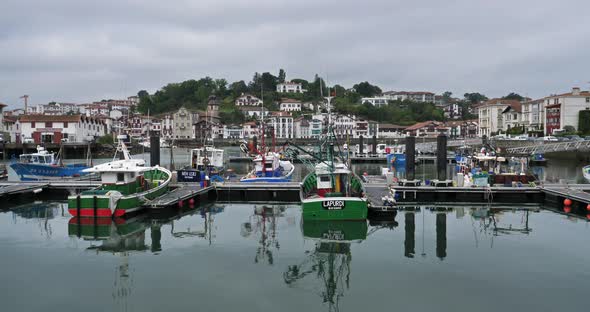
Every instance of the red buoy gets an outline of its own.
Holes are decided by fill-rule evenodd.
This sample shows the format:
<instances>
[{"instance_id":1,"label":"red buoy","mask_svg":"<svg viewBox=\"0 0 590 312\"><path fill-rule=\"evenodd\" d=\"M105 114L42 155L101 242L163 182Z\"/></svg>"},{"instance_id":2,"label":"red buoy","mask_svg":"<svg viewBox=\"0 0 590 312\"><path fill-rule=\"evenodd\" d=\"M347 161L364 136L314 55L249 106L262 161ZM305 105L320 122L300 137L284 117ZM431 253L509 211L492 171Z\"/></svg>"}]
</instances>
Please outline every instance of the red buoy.
<instances>
[{"instance_id":1,"label":"red buoy","mask_svg":"<svg viewBox=\"0 0 590 312\"><path fill-rule=\"evenodd\" d=\"M590 214L589 212L586 216L589 221L590 219Z\"/></svg>"},{"instance_id":2,"label":"red buoy","mask_svg":"<svg viewBox=\"0 0 590 312\"><path fill-rule=\"evenodd\" d=\"M572 205L572 201L569 199L565 199L563 203L565 206L570 206Z\"/></svg>"},{"instance_id":3,"label":"red buoy","mask_svg":"<svg viewBox=\"0 0 590 312\"><path fill-rule=\"evenodd\" d=\"M189 201L189 205L194 205L195 201L194 198L190 198Z\"/></svg>"},{"instance_id":4,"label":"red buoy","mask_svg":"<svg viewBox=\"0 0 590 312\"><path fill-rule=\"evenodd\" d=\"M184 205L184 203L182 200L178 202L178 207L181 207L181 209Z\"/></svg>"},{"instance_id":5,"label":"red buoy","mask_svg":"<svg viewBox=\"0 0 590 312\"><path fill-rule=\"evenodd\" d=\"M567 213L571 213L571 208L572 210L571 206L565 206L564 208L564 212Z\"/></svg>"},{"instance_id":6,"label":"red buoy","mask_svg":"<svg viewBox=\"0 0 590 312\"><path fill-rule=\"evenodd\" d=\"M587 207L587 211L589 211L590 213L590 204L588 204Z\"/></svg>"}]
</instances>

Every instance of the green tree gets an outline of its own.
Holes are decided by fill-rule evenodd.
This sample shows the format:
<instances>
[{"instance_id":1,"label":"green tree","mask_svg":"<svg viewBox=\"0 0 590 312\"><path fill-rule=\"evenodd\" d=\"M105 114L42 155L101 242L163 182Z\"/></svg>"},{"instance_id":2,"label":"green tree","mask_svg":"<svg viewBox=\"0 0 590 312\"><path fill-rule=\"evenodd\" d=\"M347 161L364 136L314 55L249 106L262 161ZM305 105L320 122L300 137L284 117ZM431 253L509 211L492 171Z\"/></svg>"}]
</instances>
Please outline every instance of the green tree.
<instances>
[{"instance_id":1,"label":"green tree","mask_svg":"<svg viewBox=\"0 0 590 312\"><path fill-rule=\"evenodd\" d=\"M279 70L278 79L278 83L284 83L286 78L286 74L284 70L282 68Z\"/></svg>"},{"instance_id":2,"label":"green tree","mask_svg":"<svg viewBox=\"0 0 590 312\"><path fill-rule=\"evenodd\" d=\"M355 85L353 87L358 94L359 94L363 97L372 97L374 96L382 93L382 91L379 87L375 85L371 85L369 82L365 81Z\"/></svg>"},{"instance_id":3,"label":"green tree","mask_svg":"<svg viewBox=\"0 0 590 312\"><path fill-rule=\"evenodd\" d=\"M502 98L503 99L512 100L523 101L524 98L520 95L516 93L512 92Z\"/></svg>"},{"instance_id":4,"label":"green tree","mask_svg":"<svg viewBox=\"0 0 590 312\"><path fill-rule=\"evenodd\" d=\"M489 99L484 95L476 92L474 93L465 93L464 96L465 100L472 104L476 104L482 102L482 101L486 101Z\"/></svg>"},{"instance_id":5,"label":"green tree","mask_svg":"<svg viewBox=\"0 0 590 312\"><path fill-rule=\"evenodd\" d=\"M241 94L250 92L249 91L248 87L246 84L243 80L239 80L241 81L234 82L231 84L229 88L232 96L235 98L236 98L242 95Z\"/></svg>"},{"instance_id":6,"label":"green tree","mask_svg":"<svg viewBox=\"0 0 590 312\"><path fill-rule=\"evenodd\" d=\"M585 134L590 134L590 110L581 110L579 113L579 129L580 133Z\"/></svg>"}]
</instances>

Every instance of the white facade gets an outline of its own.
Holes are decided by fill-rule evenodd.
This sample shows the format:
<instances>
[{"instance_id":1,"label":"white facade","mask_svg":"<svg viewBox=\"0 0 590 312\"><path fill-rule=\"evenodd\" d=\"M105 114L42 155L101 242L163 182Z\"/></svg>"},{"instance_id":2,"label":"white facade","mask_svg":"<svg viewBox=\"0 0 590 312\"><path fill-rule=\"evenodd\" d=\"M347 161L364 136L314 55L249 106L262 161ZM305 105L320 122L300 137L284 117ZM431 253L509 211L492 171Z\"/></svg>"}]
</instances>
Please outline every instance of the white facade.
<instances>
[{"instance_id":1,"label":"white facade","mask_svg":"<svg viewBox=\"0 0 590 312\"><path fill-rule=\"evenodd\" d=\"M264 109L261 107L239 107L240 111L246 116L252 118L258 118L262 116L263 110L264 112L264 116L267 117L270 113L268 109Z\"/></svg>"},{"instance_id":2,"label":"white facade","mask_svg":"<svg viewBox=\"0 0 590 312\"><path fill-rule=\"evenodd\" d=\"M291 112L297 111L301 111L302 103L299 101L291 99L283 99L281 102L279 107L280 111Z\"/></svg>"},{"instance_id":3,"label":"white facade","mask_svg":"<svg viewBox=\"0 0 590 312\"><path fill-rule=\"evenodd\" d=\"M367 102L377 107L383 106L387 106L388 105L389 97L366 97L361 99L361 103L363 104Z\"/></svg>"},{"instance_id":4,"label":"white facade","mask_svg":"<svg viewBox=\"0 0 590 312\"><path fill-rule=\"evenodd\" d=\"M242 134L243 132L243 138L248 139L252 138L259 135L259 131L258 127L255 122L247 122L242 125L242 130L243 128Z\"/></svg>"},{"instance_id":5,"label":"white facade","mask_svg":"<svg viewBox=\"0 0 590 312\"><path fill-rule=\"evenodd\" d=\"M173 130L172 139L187 139L194 138L193 124L198 120L198 114L185 108L186 107L182 107L172 115L173 121Z\"/></svg>"},{"instance_id":6,"label":"white facade","mask_svg":"<svg viewBox=\"0 0 590 312\"><path fill-rule=\"evenodd\" d=\"M283 82L285 83L281 83L277 84L277 88L276 91L280 93L304 93L306 90L302 88L302 84L301 83L287 82Z\"/></svg>"},{"instance_id":7,"label":"white facade","mask_svg":"<svg viewBox=\"0 0 590 312\"><path fill-rule=\"evenodd\" d=\"M522 113L516 110L512 107L508 107L503 111L502 115L502 119L503 123L502 130L505 131L515 127L521 127L522 125Z\"/></svg>"},{"instance_id":8,"label":"white facade","mask_svg":"<svg viewBox=\"0 0 590 312\"><path fill-rule=\"evenodd\" d=\"M168 114L163 117L160 122L161 130L161 137L165 138L166 139L173 139L174 137L174 121L171 115Z\"/></svg>"},{"instance_id":9,"label":"white facade","mask_svg":"<svg viewBox=\"0 0 590 312\"><path fill-rule=\"evenodd\" d=\"M310 124L307 120L302 117L298 118L294 121L294 137L297 138L310 138Z\"/></svg>"},{"instance_id":10,"label":"white facade","mask_svg":"<svg viewBox=\"0 0 590 312\"><path fill-rule=\"evenodd\" d=\"M573 126L577 131L579 128L579 112L582 110L586 110L590 109L590 91L581 91L580 88L574 87L570 93L549 96L545 98L545 106L559 104L561 105L559 120L560 125L560 129L564 129L565 126Z\"/></svg>"},{"instance_id":11,"label":"white facade","mask_svg":"<svg viewBox=\"0 0 590 312\"><path fill-rule=\"evenodd\" d=\"M21 117L18 123L20 127L21 138L33 138L36 144L44 142L60 143L62 138L68 139L68 142L74 142L81 143L91 141L106 134L106 127L104 122L98 119L81 115L61 116L27 115Z\"/></svg>"},{"instance_id":12,"label":"white facade","mask_svg":"<svg viewBox=\"0 0 590 312\"><path fill-rule=\"evenodd\" d=\"M323 125L322 120L313 118L309 123L309 132L310 138L319 138L322 133L323 129Z\"/></svg>"},{"instance_id":13,"label":"white facade","mask_svg":"<svg viewBox=\"0 0 590 312\"><path fill-rule=\"evenodd\" d=\"M530 101L522 103L522 124L526 126L527 131L542 131L544 128L544 99L539 99L541 100Z\"/></svg>"},{"instance_id":14,"label":"white facade","mask_svg":"<svg viewBox=\"0 0 590 312\"><path fill-rule=\"evenodd\" d=\"M402 91L397 92L393 91L388 91L390 92L385 92L380 96L389 100L398 100L402 101L405 100L409 100L417 102L428 102L435 103L435 94L431 92L419 91L414 92Z\"/></svg>"},{"instance_id":15,"label":"white facade","mask_svg":"<svg viewBox=\"0 0 590 312\"><path fill-rule=\"evenodd\" d=\"M76 104L72 103L50 103L48 104L41 104L37 106L36 113L40 114L49 115L63 115L75 113L75 114L79 113L79 108Z\"/></svg>"},{"instance_id":16,"label":"white facade","mask_svg":"<svg viewBox=\"0 0 590 312\"><path fill-rule=\"evenodd\" d=\"M268 125L272 126L274 129L275 138L294 138L294 131L293 118L290 113L284 112L279 112L272 114L269 120Z\"/></svg>"},{"instance_id":17,"label":"white facade","mask_svg":"<svg viewBox=\"0 0 590 312\"><path fill-rule=\"evenodd\" d=\"M244 129L242 126L228 125L224 125L223 128L223 138L237 139L241 139L244 138Z\"/></svg>"},{"instance_id":18,"label":"white facade","mask_svg":"<svg viewBox=\"0 0 590 312\"><path fill-rule=\"evenodd\" d=\"M495 133L503 129L504 124L502 116L502 112L511 104L518 103L518 101L497 99L493 99L488 101L477 107L478 116L479 134L480 137L484 135L490 137L492 133Z\"/></svg>"},{"instance_id":19,"label":"white facade","mask_svg":"<svg viewBox=\"0 0 590 312\"><path fill-rule=\"evenodd\" d=\"M262 106L262 100L252 95L248 94L243 94L235 100L235 105L238 106Z\"/></svg>"}]
</instances>

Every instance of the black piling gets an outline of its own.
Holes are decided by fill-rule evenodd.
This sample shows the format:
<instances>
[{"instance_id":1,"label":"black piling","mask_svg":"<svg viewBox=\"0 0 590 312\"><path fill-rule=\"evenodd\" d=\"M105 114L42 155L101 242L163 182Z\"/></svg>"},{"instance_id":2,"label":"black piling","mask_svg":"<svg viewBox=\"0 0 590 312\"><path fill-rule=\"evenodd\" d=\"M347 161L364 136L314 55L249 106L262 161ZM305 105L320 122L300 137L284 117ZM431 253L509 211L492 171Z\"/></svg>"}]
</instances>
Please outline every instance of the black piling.
<instances>
[{"instance_id":1,"label":"black piling","mask_svg":"<svg viewBox=\"0 0 590 312\"><path fill-rule=\"evenodd\" d=\"M414 180L415 178L415 137L413 136L409 136L405 138L406 149L405 147L406 159L406 179L409 180Z\"/></svg>"},{"instance_id":2,"label":"black piling","mask_svg":"<svg viewBox=\"0 0 590 312\"><path fill-rule=\"evenodd\" d=\"M446 251L447 247L446 228L446 213L438 213L436 216L436 251L437 257L441 260L445 258L447 254Z\"/></svg>"},{"instance_id":3,"label":"black piling","mask_svg":"<svg viewBox=\"0 0 590 312\"><path fill-rule=\"evenodd\" d=\"M404 255L409 258L413 258L415 253L415 214L412 212L405 212L405 230L404 251Z\"/></svg>"},{"instance_id":4,"label":"black piling","mask_svg":"<svg viewBox=\"0 0 590 312\"><path fill-rule=\"evenodd\" d=\"M377 153L377 137L374 135L372 139L372 154L374 157Z\"/></svg>"},{"instance_id":5,"label":"black piling","mask_svg":"<svg viewBox=\"0 0 590 312\"><path fill-rule=\"evenodd\" d=\"M257 136L253 136L252 141L252 145L253 149L249 152L251 153L254 153L257 148Z\"/></svg>"},{"instance_id":6,"label":"black piling","mask_svg":"<svg viewBox=\"0 0 590 312\"><path fill-rule=\"evenodd\" d=\"M447 166L447 136L442 134L437 137L437 172L438 180L443 181L447 180L446 168Z\"/></svg>"},{"instance_id":7,"label":"black piling","mask_svg":"<svg viewBox=\"0 0 590 312\"><path fill-rule=\"evenodd\" d=\"M157 252L162 250L161 243L161 231L160 226L152 226L151 229L151 242L152 240L151 248L151 252Z\"/></svg>"},{"instance_id":8,"label":"black piling","mask_svg":"<svg viewBox=\"0 0 590 312\"><path fill-rule=\"evenodd\" d=\"M359 136L359 155L362 155L363 153L364 145L363 147L364 143L364 138L361 134L361 136Z\"/></svg>"},{"instance_id":9,"label":"black piling","mask_svg":"<svg viewBox=\"0 0 590 312\"><path fill-rule=\"evenodd\" d=\"M151 136L150 137L150 164L151 166L160 165L160 140L159 136L153 135Z\"/></svg>"}]
</instances>

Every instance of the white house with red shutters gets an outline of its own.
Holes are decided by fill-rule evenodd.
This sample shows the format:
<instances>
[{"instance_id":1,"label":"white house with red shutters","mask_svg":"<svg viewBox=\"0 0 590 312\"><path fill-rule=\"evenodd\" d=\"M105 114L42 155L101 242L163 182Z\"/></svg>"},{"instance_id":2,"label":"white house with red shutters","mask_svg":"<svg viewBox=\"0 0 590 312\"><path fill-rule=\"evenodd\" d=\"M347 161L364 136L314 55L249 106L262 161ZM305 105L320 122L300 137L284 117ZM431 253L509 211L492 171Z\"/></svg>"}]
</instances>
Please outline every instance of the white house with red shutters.
<instances>
[{"instance_id":1,"label":"white house with red shutters","mask_svg":"<svg viewBox=\"0 0 590 312\"><path fill-rule=\"evenodd\" d=\"M81 143L91 141L106 134L106 126L104 121L100 119L83 115L64 115L60 116L42 115L22 115L18 121L20 132L17 142L21 142L25 138L32 138L36 144L45 143L60 143L65 138L69 142L74 142Z\"/></svg>"}]
</instances>

